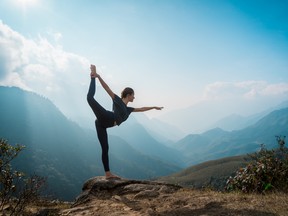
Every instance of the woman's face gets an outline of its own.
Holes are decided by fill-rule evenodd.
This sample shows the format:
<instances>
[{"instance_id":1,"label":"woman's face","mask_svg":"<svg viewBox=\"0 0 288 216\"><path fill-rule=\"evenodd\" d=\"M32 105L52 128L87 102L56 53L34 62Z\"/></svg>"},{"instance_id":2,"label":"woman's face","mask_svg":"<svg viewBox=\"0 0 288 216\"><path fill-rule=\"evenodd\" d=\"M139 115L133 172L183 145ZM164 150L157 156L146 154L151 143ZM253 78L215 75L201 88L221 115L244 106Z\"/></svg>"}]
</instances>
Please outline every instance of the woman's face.
<instances>
[{"instance_id":1,"label":"woman's face","mask_svg":"<svg viewBox=\"0 0 288 216\"><path fill-rule=\"evenodd\" d=\"M134 93L130 94L128 96L129 101L128 99L129 102L133 102L135 98Z\"/></svg>"}]
</instances>

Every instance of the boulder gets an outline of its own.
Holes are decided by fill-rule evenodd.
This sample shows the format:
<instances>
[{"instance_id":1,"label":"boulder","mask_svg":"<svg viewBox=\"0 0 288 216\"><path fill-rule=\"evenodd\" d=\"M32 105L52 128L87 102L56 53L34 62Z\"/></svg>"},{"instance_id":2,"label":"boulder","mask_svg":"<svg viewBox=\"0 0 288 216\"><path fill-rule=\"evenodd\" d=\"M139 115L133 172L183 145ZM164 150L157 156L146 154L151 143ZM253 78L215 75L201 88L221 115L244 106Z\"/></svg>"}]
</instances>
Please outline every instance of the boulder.
<instances>
[{"instance_id":1,"label":"boulder","mask_svg":"<svg viewBox=\"0 0 288 216\"><path fill-rule=\"evenodd\" d=\"M129 195L133 194L135 199L148 198L156 197L162 194L167 194L172 193L181 188L181 186L153 181L140 180L120 179L107 179L103 176L99 177L95 177L90 179L85 182L82 188L82 192L76 199L76 201L73 206L77 206L90 201L92 199L111 199L112 197L119 196Z\"/></svg>"},{"instance_id":2,"label":"boulder","mask_svg":"<svg viewBox=\"0 0 288 216\"><path fill-rule=\"evenodd\" d=\"M150 215L146 212L152 211L149 207L149 202L154 199L164 197L177 191L181 188L180 186L169 184L153 181L123 179L110 179L108 180L104 177L94 177L85 182L82 188L82 192L76 199L71 208L64 210L61 215L67 215L71 216L82 215L118 215Z\"/></svg>"}]
</instances>

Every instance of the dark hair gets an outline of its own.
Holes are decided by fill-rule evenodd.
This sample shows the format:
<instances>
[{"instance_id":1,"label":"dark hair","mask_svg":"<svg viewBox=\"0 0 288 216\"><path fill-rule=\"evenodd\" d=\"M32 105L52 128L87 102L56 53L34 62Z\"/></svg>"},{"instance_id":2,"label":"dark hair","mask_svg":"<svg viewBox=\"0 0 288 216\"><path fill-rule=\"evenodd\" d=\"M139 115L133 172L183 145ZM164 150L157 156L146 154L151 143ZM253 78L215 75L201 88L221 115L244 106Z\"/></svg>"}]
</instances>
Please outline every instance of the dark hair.
<instances>
[{"instance_id":1,"label":"dark hair","mask_svg":"<svg viewBox=\"0 0 288 216\"><path fill-rule=\"evenodd\" d=\"M127 97L127 95L131 95L135 92L134 91L132 88L128 87L127 87L122 91L121 96L122 99Z\"/></svg>"}]
</instances>

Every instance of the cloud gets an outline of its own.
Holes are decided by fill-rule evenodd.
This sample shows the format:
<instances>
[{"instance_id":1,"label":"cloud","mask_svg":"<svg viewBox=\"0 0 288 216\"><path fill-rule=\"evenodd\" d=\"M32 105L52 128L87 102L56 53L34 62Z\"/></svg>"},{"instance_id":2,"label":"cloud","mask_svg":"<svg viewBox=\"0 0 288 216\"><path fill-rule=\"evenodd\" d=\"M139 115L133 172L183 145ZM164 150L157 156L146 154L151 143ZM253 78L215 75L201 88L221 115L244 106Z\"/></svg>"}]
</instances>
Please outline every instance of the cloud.
<instances>
[{"instance_id":1,"label":"cloud","mask_svg":"<svg viewBox=\"0 0 288 216\"><path fill-rule=\"evenodd\" d=\"M266 86L266 88L265 88L261 91L262 95L286 95L287 97L288 91L288 84L286 83L281 83L277 84L271 84Z\"/></svg>"},{"instance_id":2,"label":"cloud","mask_svg":"<svg viewBox=\"0 0 288 216\"><path fill-rule=\"evenodd\" d=\"M205 87L203 98L205 100L217 100L222 101L220 100L234 99L251 100L258 99L262 97L268 98L275 97L286 97L287 99L288 93L288 83L276 83L272 84L265 81L261 81L249 80L250 81L234 82L217 82L209 84Z\"/></svg>"},{"instance_id":3,"label":"cloud","mask_svg":"<svg viewBox=\"0 0 288 216\"><path fill-rule=\"evenodd\" d=\"M17 48L23 46L23 38L22 36L18 34L13 32L9 27L5 25L0 21L0 65L1 72L0 77L2 79L12 72L15 71L18 66L21 65L21 52Z\"/></svg>"},{"instance_id":4,"label":"cloud","mask_svg":"<svg viewBox=\"0 0 288 216\"><path fill-rule=\"evenodd\" d=\"M64 51L61 46L52 44L47 39L40 36L35 39L30 39L26 38L6 25L0 20L0 85L9 86L16 86L26 90L33 91L50 99L67 115L72 114L71 107L75 107L79 106L79 99L86 99L86 91L87 86L83 87L83 83L88 83L87 74L89 70L89 60L73 53ZM58 33L57 38L58 39L62 36Z\"/></svg>"}]
</instances>

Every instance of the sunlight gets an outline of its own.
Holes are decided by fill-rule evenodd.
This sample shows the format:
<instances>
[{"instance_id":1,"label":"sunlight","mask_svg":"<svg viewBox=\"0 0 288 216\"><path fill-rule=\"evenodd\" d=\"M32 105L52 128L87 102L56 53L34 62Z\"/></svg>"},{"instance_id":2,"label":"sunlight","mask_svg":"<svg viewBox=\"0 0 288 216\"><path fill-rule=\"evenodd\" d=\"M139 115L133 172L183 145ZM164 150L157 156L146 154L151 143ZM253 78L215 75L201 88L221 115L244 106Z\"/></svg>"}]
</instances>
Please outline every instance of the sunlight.
<instances>
[{"instance_id":1,"label":"sunlight","mask_svg":"<svg viewBox=\"0 0 288 216\"><path fill-rule=\"evenodd\" d=\"M21 9L25 11L32 7L34 7L39 4L39 0L14 0L13 3L17 6L21 8Z\"/></svg>"},{"instance_id":2,"label":"sunlight","mask_svg":"<svg viewBox=\"0 0 288 216\"><path fill-rule=\"evenodd\" d=\"M18 3L24 6L34 5L39 1L37 0L16 0L16 3Z\"/></svg>"}]
</instances>

